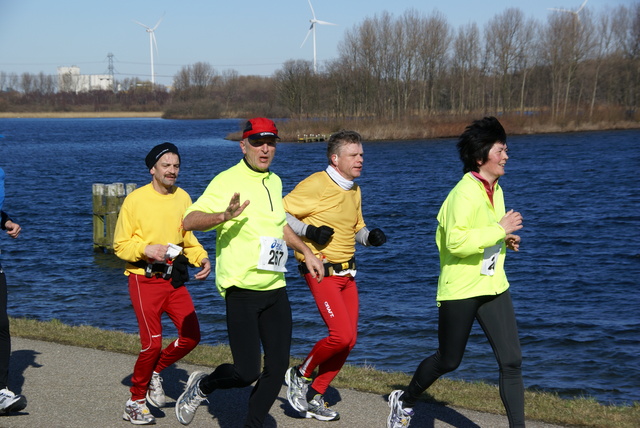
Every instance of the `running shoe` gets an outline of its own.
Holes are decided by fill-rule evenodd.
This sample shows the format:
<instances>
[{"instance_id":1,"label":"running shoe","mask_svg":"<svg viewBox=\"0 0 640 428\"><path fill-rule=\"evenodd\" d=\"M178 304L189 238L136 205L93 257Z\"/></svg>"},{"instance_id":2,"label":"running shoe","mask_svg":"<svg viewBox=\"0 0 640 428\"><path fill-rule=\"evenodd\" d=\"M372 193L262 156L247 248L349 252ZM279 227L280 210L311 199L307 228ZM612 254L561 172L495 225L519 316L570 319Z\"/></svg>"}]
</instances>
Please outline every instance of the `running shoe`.
<instances>
[{"instance_id":1,"label":"running shoe","mask_svg":"<svg viewBox=\"0 0 640 428\"><path fill-rule=\"evenodd\" d=\"M22 395L17 395L8 389L6 388L1 390L0 391L0 414L21 411L26 407L27 403L26 397Z\"/></svg>"},{"instance_id":2,"label":"running shoe","mask_svg":"<svg viewBox=\"0 0 640 428\"><path fill-rule=\"evenodd\" d=\"M339 413L329 408L322 395L316 394L312 400L308 402L308 406L307 410L304 414L305 418L315 418L322 421L335 421L340 419Z\"/></svg>"},{"instance_id":3,"label":"running shoe","mask_svg":"<svg viewBox=\"0 0 640 428\"><path fill-rule=\"evenodd\" d=\"M157 372L153 372L152 376L147 392L146 397L147 401L153 406L157 408L163 408L166 404L166 399L162 384L162 379Z\"/></svg>"},{"instance_id":4,"label":"running shoe","mask_svg":"<svg viewBox=\"0 0 640 428\"><path fill-rule=\"evenodd\" d=\"M403 408L400 398L404 391L400 390L394 390L389 394L388 404L390 408L390 413L387 422L387 428L402 428L409 427L411 418L414 414L414 410Z\"/></svg>"},{"instance_id":5,"label":"running shoe","mask_svg":"<svg viewBox=\"0 0 640 428\"><path fill-rule=\"evenodd\" d=\"M292 367L285 373L285 382L287 386L287 399L291 406L298 412L303 412L307 410L308 404L306 398L306 394L309 386L312 380L299 375L296 367Z\"/></svg>"},{"instance_id":6,"label":"running shoe","mask_svg":"<svg viewBox=\"0 0 640 428\"><path fill-rule=\"evenodd\" d=\"M127 401L123 415L123 419L129 421L135 425L148 425L156 423L155 417L151 414L148 408L144 399L134 401L130 400Z\"/></svg>"},{"instance_id":7,"label":"running shoe","mask_svg":"<svg viewBox=\"0 0 640 428\"><path fill-rule=\"evenodd\" d=\"M176 416L179 422L184 425L188 425L193 420L196 411L201 402L206 400L208 398L201 394L199 387L200 382L207 374L200 371L196 371L190 375L185 390L178 399L175 405L175 410Z\"/></svg>"}]
</instances>

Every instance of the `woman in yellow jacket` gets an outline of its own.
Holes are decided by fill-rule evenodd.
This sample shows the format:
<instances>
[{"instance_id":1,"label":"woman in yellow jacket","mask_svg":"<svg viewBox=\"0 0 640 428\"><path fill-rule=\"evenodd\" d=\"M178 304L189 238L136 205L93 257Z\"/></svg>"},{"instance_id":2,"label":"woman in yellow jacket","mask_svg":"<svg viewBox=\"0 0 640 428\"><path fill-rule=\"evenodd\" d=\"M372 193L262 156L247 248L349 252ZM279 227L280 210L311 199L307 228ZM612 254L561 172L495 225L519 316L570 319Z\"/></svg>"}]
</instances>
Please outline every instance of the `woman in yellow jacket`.
<instances>
[{"instance_id":1,"label":"woman in yellow jacket","mask_svg":"<svg viewBox=\"0 0 640 428\"><path fill-rule=\"evenodd\" d=\"M506 247L518 252L520 238L512 233L523 227L521 214L512 210L505 212L503 193L498 180L504 173L507 156L506 132L495 117L486 117L469 125L461 136L457 145L465 174L448 195L439 212L436 240L440 256L440 273L436 300L439 308L438 340L439 346L435 353L420 363L408 387L404 390L394 390L389 397L390 413L387 424L388 428L408 427L413 413L412 409L420 394L442 375L456 369L460 364L473 323L477 319L492 347L498 363L500 375L499 383L500 395L505 407L510 427L524 427L524 389L521 372L521 353L514 311L504 268Z\"/></svg>"}]
</instances>

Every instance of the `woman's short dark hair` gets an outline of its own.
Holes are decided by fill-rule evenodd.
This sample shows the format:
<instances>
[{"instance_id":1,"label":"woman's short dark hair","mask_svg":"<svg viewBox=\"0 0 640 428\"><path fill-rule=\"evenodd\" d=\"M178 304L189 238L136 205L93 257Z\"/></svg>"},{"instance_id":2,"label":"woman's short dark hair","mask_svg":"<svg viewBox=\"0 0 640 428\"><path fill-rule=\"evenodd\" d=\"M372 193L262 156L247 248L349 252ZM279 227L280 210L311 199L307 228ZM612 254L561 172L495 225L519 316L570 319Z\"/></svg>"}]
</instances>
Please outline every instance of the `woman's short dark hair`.
<instances>
[{"instance_id":1,"label":"woman's short dark hair","mask_svg":"<svg viewBox=\"0 0 640 428\"><path fill-rule=\"evenodd\" d=\"M333 164L332 163L332 155L337 154L341 151L342 147L348 144L360 144L362 139L360 134L355 131L342 130L331 135L328 141L327 148L327 156L329 165Z\"/></svg>"},{"instance_id":2,"label":"woman's short dark hair","mask_svg":"<svg viewBox=\"0 0 640 428\"><path fill-rule=\"evenodd\" d=\"M466 173L472 171L479 172L478 161L485 162L488 160L488 155L493 145L497 142L507 143L507 138L505 130L498 120L495 117L491 116L482 119L473 121L465 130L461 135L457 144L460 158L463 163L463 172Z\"/></svg>"}]
</instances>

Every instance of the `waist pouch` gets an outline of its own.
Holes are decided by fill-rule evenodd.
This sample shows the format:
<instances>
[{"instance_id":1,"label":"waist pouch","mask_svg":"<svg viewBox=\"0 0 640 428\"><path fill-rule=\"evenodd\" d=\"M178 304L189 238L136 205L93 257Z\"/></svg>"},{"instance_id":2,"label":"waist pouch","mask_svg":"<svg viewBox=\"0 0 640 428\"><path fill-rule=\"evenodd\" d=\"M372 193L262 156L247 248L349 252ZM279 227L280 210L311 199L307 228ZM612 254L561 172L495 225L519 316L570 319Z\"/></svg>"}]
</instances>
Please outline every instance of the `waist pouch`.
<instances>
[{"instance_id":1,"label":"waist pouch","mask_svg":"<svg viewBox=\"0 0 640 428\"><path fill-rule=\"evenodd\" d=\"M171 280L172 285L175 289L181 286L189 280L188 267L189 263L187 257L180 253L170 264L162 262L150 263L143 260L135 262L130 262L130 264L140 268L145 269L145 276L148 277L156 276L167 280Z\"/></svg>"},{"instance_id":2,"label":"waist pouch","mask_svg":"<svg viewBox=\"0 0 640 428\"><path fill-rule=\"evenodd\" d=\"M327 262L323 263L324 267L324 276L331 276L346 270L356 270L356 265L355 256L349 260L345 262L339 263L335 263ZM307 268L305 263L300 263L298 267L300 274L303 276L311 272Z\"/></svg>"}]
</instances>

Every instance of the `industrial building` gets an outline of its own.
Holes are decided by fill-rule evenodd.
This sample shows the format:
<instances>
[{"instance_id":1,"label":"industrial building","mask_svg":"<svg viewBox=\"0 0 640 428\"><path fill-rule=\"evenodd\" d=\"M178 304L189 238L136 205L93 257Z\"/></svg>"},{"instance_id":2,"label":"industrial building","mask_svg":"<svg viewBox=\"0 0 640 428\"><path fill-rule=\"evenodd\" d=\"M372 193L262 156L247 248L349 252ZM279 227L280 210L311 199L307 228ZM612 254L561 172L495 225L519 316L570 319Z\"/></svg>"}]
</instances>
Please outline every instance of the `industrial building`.
<instances>
[{"instance_id":1,"label":"industrial building","mask_svg":"<svg viewBox=\"0 0 640 428\"><path fill-rule=\"evenodd\" d=\"M76 66L72 66L68 67L58 67L58 90L61 92L73 92L77 93L82 92L86 92L96 90L113 90L114 84L112 75L84 75L80 74L80 68Z\"/></svg>"}]
</instances>

